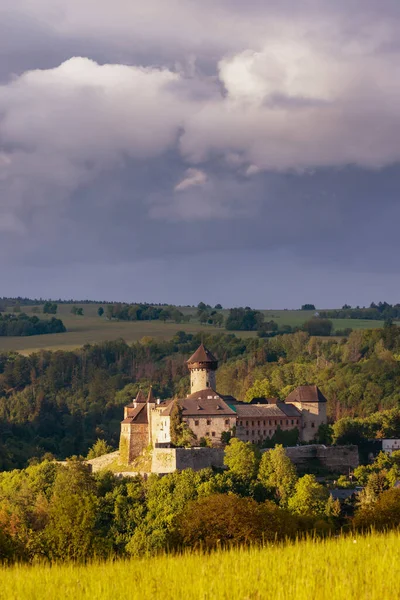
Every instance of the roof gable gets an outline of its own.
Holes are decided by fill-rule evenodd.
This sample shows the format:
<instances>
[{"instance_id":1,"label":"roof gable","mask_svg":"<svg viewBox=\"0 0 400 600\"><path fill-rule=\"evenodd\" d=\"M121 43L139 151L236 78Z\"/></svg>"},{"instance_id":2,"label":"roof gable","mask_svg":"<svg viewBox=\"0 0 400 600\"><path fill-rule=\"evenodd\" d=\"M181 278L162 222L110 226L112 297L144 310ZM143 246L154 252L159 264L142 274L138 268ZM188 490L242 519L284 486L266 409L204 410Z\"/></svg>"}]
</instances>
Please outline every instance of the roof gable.
<instances>
[{"instance_id":1,"label":"roof gable","mask_svg":"<svg viewBox=\"0 0 400 600\"><path fill-rule=\"evenodd\" d=\"M198 391L183 399L179 399L178 402L182 410L182 415L185 416L193 415L202 416L210 415L219 416L235 416L235 411L230 408L221 395L211 388L206 388L206 389Z\"/></svg>"},{"instance_id":2,"label":"roof gable","mask_svg":"<svg viewBox=\"0 0 400 600\"><path fill-rule=\"evenodd\" d=\"M286 403L301 402L307 403L310 402L327 402L327 400L320 390L316 385L310 385L306 386L299 386L289 394L285 401Z\"/></svg>"}]
</instances>

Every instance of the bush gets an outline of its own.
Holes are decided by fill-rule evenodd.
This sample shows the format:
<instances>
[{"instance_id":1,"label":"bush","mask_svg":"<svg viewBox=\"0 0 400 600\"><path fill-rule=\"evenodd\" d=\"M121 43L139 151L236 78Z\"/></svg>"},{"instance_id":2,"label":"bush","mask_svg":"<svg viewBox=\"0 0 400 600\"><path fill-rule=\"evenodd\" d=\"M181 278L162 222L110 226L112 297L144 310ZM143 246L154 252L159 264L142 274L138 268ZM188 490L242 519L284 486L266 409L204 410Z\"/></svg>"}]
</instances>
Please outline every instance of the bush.
<instances>
[{"instance_id":1,"label":"bush","mask_svg":"<svg viewBox=\"0 0 400 600\"><path fill-rule=\"evenodd\" d=\"M297 528L296 519L270 502L259 504L251 498L244 498L231 494L216 494L190 502L179 518L179 527L178 532L181 544L187 547L198 549L210 550L231 545L245 545L286 538L294 536Z\"/></svg>"}]
</instances>

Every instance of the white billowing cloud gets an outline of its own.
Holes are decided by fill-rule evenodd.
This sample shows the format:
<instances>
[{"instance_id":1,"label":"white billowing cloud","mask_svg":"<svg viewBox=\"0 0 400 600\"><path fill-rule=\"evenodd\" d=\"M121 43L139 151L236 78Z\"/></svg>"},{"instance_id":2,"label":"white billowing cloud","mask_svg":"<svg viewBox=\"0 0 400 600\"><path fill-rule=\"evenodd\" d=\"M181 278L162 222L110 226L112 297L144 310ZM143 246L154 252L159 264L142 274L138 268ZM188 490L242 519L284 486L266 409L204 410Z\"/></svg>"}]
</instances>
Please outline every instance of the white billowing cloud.
<instances>
[{"instance_id":1,"label":"white billowing cloud","mask_svg":"<svg viewBox=\"0 0 400 600\"><path fill-rule=\"evenodd\" d=\"M221 56L216 75L206 76L196 69L175 71L170 67L146 67L111 64L98 65L95 61L80 57L71 58L55 68L28 71L0 86L0 207L4 223L13 223L26 204L38 206L66 198L82 185L86 185L100 173L121 166L127 157L145 161L179 148L187 169L174 191L185 196L207 190L206 161L219 161L234 174L250 176L265 170L300 172L321 167L353 164L375 169L400 160L400 139L397 134L400 124L400 48L388 45L394 39L391 26L365 30L345 43L335 31L324 36L306 36L306 30L275 30L270 23L270 31L263 43ZM174 200L175 213L198 218L196 210L188 209L189 199ZM229 215L229 205L221 211L216 196L212 208L213 214ZM73 4L64 7L67 21L70 8Z\"/></svg>"},{"instance_id":2,"label":"white billowing cloud","mask_svg":"<svg viewBox=\"0 0 400 600\"><path fill-rule=\"evenodd\" d=\"M189 106L181 103L171 87L180 77L167 69L145 68L121 65L99 65L90 59L75 57L52 69L27 72L0 87L0 181L4 188L0 201L0 209L10 214L26 203L30 205L54 202L57 197L63 200L79 186L88 182L100 173L118 166L127 156L144 160L162 154L176 143L177 135ZM4 218L4 222L14 222Z\"/></svg>"},{"instance_id":3,"label":"white billowing cloud","mask_svg":"<svg viewBox=\"0 0 400 600\"><path fill-rule=\"evenodd\" d=\"M168 88L177 79L177 75L168 70L133 67L122 65L100 65L89 59L76 57L69 60L54 69L31 71L0 87L1 136L3 142L33 152L49 151L61 153L74 159L101 161L105 163L123 152L142 158L157 155L173 143L176 135L176 128L183 116L183 108Z\"/></svg>"},{"instance_id":4,"label":"white billowing cloud","mask_svg":"<svg viewBox=\"0 0 400 600\"><path fill-rule=\"evenodd\" d=\"M400 160L400 141L394 133L400 125L400 51L383 54L364 54L360 48L324 46L303 40L267 43L261 52L246 51L220 61L218 73L227 93L221 102L209 102L189 117L181 141L181 149L187 159L199 163L213 156L239 154L243 161L260 169L287 170L302 170L315 167L353 164L375 168Z\"/></svg>"},{"instance_id":5,"label":"white billowing cloud","mask_svg":"<svg viewBox=\"0 0 400 600\"><path fill-rule=\"evenodd\" d=\"M194 186L204 185L207 180L207 176L205 172L199 169L189 168L185 174L185 178L177 184L174 188L176 192L181 192L186 190Z\"/></svg>"}]
</instances>

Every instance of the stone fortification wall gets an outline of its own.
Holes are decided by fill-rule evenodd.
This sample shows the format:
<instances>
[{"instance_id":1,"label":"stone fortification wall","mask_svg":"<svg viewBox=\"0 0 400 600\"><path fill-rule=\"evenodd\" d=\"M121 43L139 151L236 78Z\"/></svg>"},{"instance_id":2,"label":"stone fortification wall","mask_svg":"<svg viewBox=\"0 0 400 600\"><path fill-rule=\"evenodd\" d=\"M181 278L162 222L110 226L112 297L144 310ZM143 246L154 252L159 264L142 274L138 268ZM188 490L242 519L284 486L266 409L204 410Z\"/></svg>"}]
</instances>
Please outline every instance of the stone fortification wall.
<instances>
[{"instance_id":1,"label":"stone fortification wall","mask_svg":"<svg viewBox=\"0 0 400 600\"><path fill-rule=\"evenodd\" d=\"M162 474L169 473L178 470L182 470L190 468L196 471L209 467L223 467L224 455L224 450L219 448L163 448L154 448L152 458L152 472Z\"/></svg>"},{"instance_id":2,"label":"stone fortification wall","mask_svg":"<svg viewBox=\"0 0 400 600\"><path fill-rule=\"evenodd\" d=\"M287 454L300 471L309 472L317 471L321 468L336 473L348 474L349 469L355 469L359 464L359 460L358 447L354 445L343 446L307 445L285 448Z\"/></svg>"},{"instance_id":3,"label":"stone fortification wall","mask_svg":"<svg viewBox=\"0 0 400 600\"><path fill-rule=\"evenodd\" d=\"M93 473L103 470L101 469L106 469L109 465L115 461L119 460L119 455L120 455L119 451L114 451L116 452L109 453L96 458L87 460L86 462L90 467Z\"/></svg>"}]
</instances>

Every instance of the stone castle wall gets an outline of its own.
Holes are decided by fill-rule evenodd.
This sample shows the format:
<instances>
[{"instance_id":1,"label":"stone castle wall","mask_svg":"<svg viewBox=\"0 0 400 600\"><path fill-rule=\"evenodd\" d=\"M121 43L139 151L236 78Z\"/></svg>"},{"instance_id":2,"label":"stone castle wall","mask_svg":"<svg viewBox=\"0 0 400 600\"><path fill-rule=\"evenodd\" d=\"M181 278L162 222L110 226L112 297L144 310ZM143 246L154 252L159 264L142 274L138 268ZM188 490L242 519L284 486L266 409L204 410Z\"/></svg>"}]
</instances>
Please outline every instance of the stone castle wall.
<instances>
[{"instance_id":1,"label":"stone castle wall","mask_svg":"<svg viewBox=\"0 0 400 600\"><path fill-rule=\"evenodd\" d=\"M147 424L129 423L131 424L123 424L121 427L120 444L119 448L121 460L124 464L129 464L143 452L149 446L149 428Z\"/></svg>"},{"instance_id":2,"label":"stone castle wall","mask_svg":"<svg viewBox=\"0 0 400 600\"><path fill-rule=\"evenodd\" d=\"M153 449L152 464L152 472L160 474L170 473L176 470L182 470L190 468L196 471L210 467L223 467L224 455L224 450L219 448L157 448Z\"/></svg>"},{"instance_id":3,"label":"stone castle wall","mask_svg":"<svg viewBox=\"0 0 400 600\"><path fill-rule=\"evenodd\" d=\"M286 453L299 470L299 471L308 472L318 471L319 467L335 473L348 474L350 468L351 471L359 465L359 460L358 447L354 445L344 446L304 445L306 446L300 446L285 448ZM262 452L269 451L264 449Z\"/></svg>"}]
</instances>

